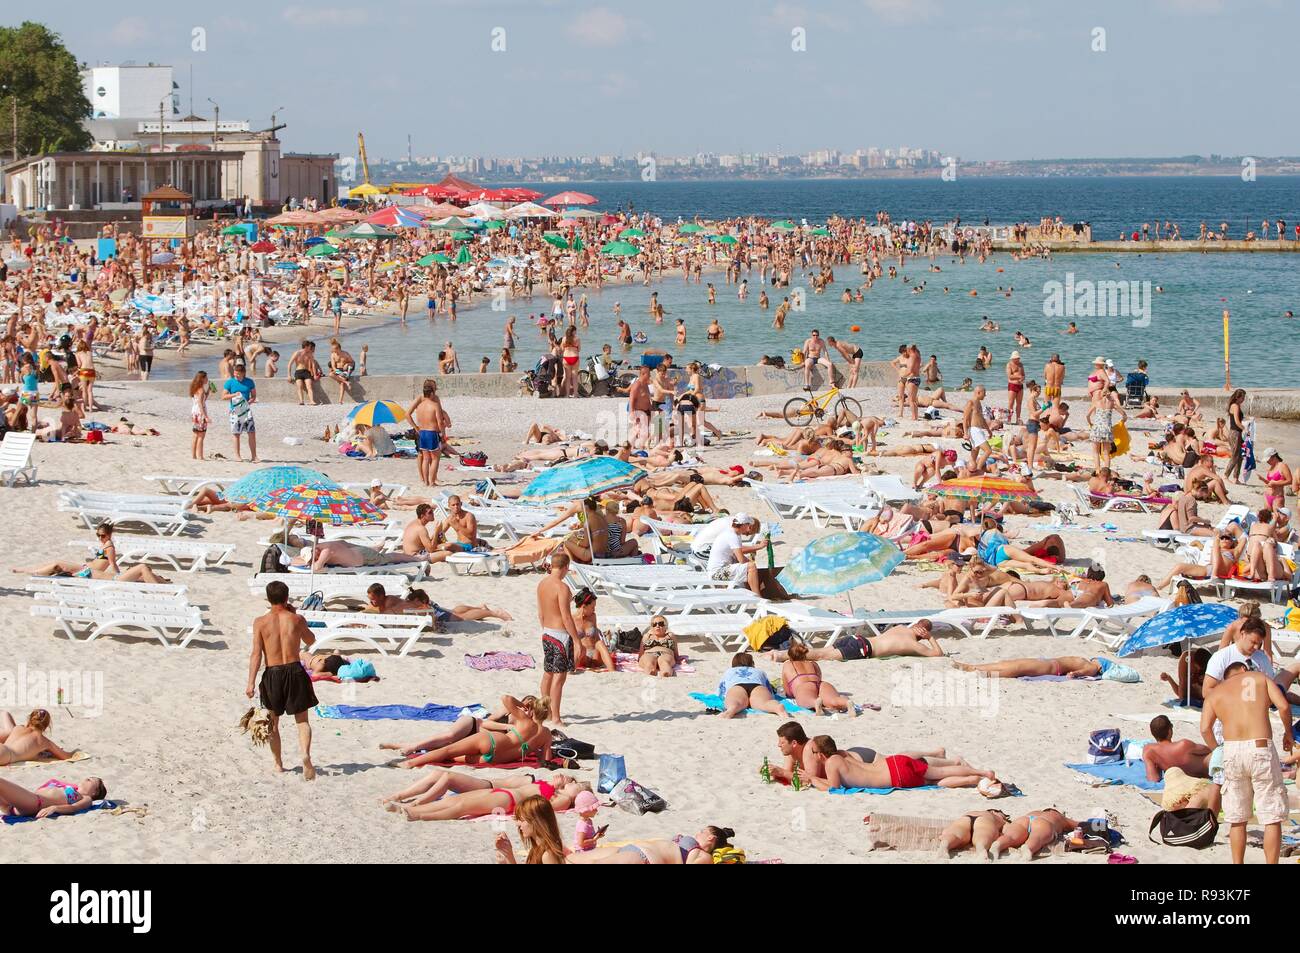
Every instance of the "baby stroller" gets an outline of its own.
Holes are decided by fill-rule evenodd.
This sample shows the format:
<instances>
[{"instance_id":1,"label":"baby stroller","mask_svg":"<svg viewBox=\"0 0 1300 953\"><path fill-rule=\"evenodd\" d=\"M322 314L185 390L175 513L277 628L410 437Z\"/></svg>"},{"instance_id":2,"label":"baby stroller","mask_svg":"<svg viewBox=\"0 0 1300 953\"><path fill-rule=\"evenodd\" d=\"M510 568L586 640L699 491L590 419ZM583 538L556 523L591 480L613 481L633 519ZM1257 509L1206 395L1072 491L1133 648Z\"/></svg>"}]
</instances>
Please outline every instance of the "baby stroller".
<instances>
[{"instance_id":1,"label":"baby stroller","mask_svg":"<svg viewBox=\"0 0 1300 953\"><path fill-rule=\"evenodd\" d=\"M553 396L553 384L556 368L559 363L559 357L547 353L540 358L533 369L525 373L521 381L521 391L527 394L533 394L540 398L545 398Z\"/></svg>"}]
</instances>

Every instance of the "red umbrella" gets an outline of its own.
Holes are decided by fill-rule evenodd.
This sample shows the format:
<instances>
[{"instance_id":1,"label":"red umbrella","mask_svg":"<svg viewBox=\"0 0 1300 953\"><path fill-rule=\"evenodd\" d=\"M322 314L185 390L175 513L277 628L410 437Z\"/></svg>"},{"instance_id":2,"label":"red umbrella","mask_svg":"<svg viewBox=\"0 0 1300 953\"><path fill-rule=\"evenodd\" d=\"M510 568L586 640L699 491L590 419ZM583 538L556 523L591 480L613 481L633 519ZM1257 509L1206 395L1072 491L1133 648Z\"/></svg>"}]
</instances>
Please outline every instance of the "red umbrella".
<instances>
[{"instance_id":1,"label":"red umbrella","mask_svg":"<svg viewBox=\"0 0 1300 953\"><path fill-rule=\"evenodd\" d=\"M250 251L257 253L272 253L276 251L276 246L266 239L262 239L250 246Z\"/></svg>"},{"instance_id":2,"label":"red umbrella","mask_svg":"<svg viewBox=\"0 0 1300 953\"><path fill-rule=\"evenodd\" d=\"M598 200L593 196L583 193L571 191L565 191L545 199L540 203L544 205L585 205L596 204Z\"/></svg>"},{"instance_id":3,"label":"red umbrella","mask_svg":"<svg viewBox=\"0 0 1300 953\"><path fill-rule=\"evenodd\" d=\"M543 193L523 187L509 187L499 190L504 194L508 194L506 200L515 202L534 201L542 197Z\"/></svg>"}]
</instances>

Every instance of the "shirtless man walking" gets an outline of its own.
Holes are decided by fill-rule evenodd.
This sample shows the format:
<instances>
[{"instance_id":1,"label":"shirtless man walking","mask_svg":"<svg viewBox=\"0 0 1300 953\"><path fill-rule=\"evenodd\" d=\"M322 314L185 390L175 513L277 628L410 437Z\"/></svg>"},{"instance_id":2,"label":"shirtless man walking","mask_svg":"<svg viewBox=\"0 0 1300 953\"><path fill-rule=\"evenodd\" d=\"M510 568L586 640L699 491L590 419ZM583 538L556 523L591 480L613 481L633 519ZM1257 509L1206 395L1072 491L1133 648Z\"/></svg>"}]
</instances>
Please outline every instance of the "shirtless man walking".
<instances>
[{"instance_id":1,"label":"shirtless man walking","mask_svg":"<svg viewBox=\"0 0 1300 953\"><path fill-rule=\"evenodd\" d=\"M828 353L826 343L822 340L818 329L813 329L803 344L804 362L803 364L805 387L811 387L811 373L815 365L820 365L826 368L827 374L826 388L834 387L834 367Z\"/></svg>"},{"instance_id":2,"label":"shirtless man walking","mask_svg":"<svg viewBox=\"0 0 1300 953\"><path fill-rule=\"evenodd\" d=\"M304 780L315 780L315 770L310 757L311 735L308 713L317 703L310 677L299 661L300 651L313 645L315 640L306 622L289 604L289 589L283 582L273 581L266 586L266 596L271 611L254 620L252 648L245 695L253 698L255 679L264 659L266 664L260 683L260 703L271 714L268 739L277 772L283 772L279 718L285 714L292 715L297 725L302 758Z\"/></svg>"},{"instance_id":3,"label":"shirtless man walking","mask_svg":"<svg viewBox=\"0 0 1300 953\"><path fill-rule=\"evenodd\" d=\"M572 593L564 580L570 566L570 556L560 549L550 557L550 571L537 586L537 600L539 621L541 626L544 662L539 695L550 700L551 723L564 727L560 706L564 684L568 673L574 670L574 656L573 647L578 635L571 611Z\"/></svg>"},{"instance_id":4,"label":"shirtless man walking","mask_svg":"<svg viewBox=\"0 0 1300 953\"><path fill-rule=\"evenodd\" d=\"M1244 864L1247 823L1253 815L1264 828L1265 863L1278 864L1281 842L1281 824L1288 816L1289 807L1279 757L1273 743L1269 722L1270 705L1276 708L1281 725L1284 749L1289 753L1293 745L1290 721L1290 705L1282 688L1262 672L1248 671L1245 663L1236 662L1226 667L1224 680L1206 692L1201 717L1202 736L1212 752L1221 745L1215 731L1216 721L1221 722L1223 755L1222 803L1224 820L1231 825L1229 837L1233 864Z\"/></svg>"},{"instance_id":5,"label":"shirtless man walking","mask_svg":"<svg viewBox=\"0 0 1300 953\"><path fill-rule=\"evenodd\" d=\"M968 437L970 447L972 471L983 472L983 466L991 452L989 441L991 428L985 416L983 402L987 393L984 385L978 385L975 390L963 413L963 425Z\"/></svg>"},{"instance_id":6,"label":"shirtless man walking","mask_svg":"<svg viewBox=\"0 0 1300 953\"><path fill-rule=\"evenodd\" d=\"M297 392L299 405L303 405L305 401L314 407L317 403L314 398L312 383L317 377L319 369L314 358L314 343L305 339L300 342L301 346L291 357L287 366L287 370Z\"/></svg>"},{"instance_id":7,"label":"shirtless man walking","mask_svg":"<svg viewBox=\"0 0 1300 953\"><path fill-rule=\"evenodd\" d=\"M443 442L443 435L450 428L451 421L437 395L437 382L431 378L423 382L422 396L409 407L407 413L417 430L418 467L421 480L427 486L436 486Z\"/></svg>"},{"instance_id":8,"label":"shirtless man walking","mask_svg":"<svg viewBox=\"0 0 1300 953\"><path fill-rule=\"evenodd\" d=\"M650 417L653 410L653 402L650 392L650 372L647 366L643 365L638 368L636 379L630 384L628 391L630 441L634 450L648 447L650 439Z\"/></svg>"}]
</instances>

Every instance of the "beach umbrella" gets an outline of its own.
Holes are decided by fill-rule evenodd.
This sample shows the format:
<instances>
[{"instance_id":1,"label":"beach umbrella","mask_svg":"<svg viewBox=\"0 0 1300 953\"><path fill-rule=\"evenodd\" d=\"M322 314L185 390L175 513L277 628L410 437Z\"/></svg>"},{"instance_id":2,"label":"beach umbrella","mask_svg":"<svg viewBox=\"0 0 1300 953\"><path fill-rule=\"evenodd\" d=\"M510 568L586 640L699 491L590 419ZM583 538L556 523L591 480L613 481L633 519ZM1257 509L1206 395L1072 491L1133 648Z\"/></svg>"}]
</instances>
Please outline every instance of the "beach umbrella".
<instances>
[{"instance_id":1,"label":"beach umbrella","mask_svg":"<svg viewBox=\"0 0 1300 953\"><path fill-rule=\"evenodd\" d=\"M323 241L323 243L312 246L306 253L307 257L324 257L333 255L338 253L339 249L333 245Z\"/></svg>"},{"instance_id":2,"label":"beach umbrella","mask_svg":"<svg viewBox=\"0 0 1300 953\"><path fill-rule=\"evenodd\" d=\"M434 264L450 264L451 260L448 256L442 253L430 253L417 260L415 264L420 267L427 267Z\"/></svg>"},{"instance_id":3,"label":"beach umbrella","mask_svg":"<svg viewBox=\"0 0 1300 953\"><path fill-rule=\"evenodd\" d=\"M451 233L451 238L456 241L467 241L471 240L475 237L472 231L460 230Z\"/></svg>"},{"instance_id":4,"label":"beach umbrella","mask_svg":"<svg viewBox=\"0 0 1300 953\"><path fill-rule=\"evenodd\" d=\"M341 237L349 239L364 239L368 240L389 239L398 237L396 233L384 227L367 222L363 222L345 231Z\"/></svg>"},{"instance_id":5,"label":"beach umbrella","mask_svg":"<svg viewBox=\"0 0 1300 953\"><path fill-rule=\"evenodd\" d=\"M350 525L376 522L385 518L385 513L366 499L351 493L328 481L302 484L275 489L251 501L250 505L255 510L286 519L286 538L289 524L295 520L305 522L312 520L333 525ZM314 582L314 565L316 550L316 538L313 534L309 592Z\"/></svg>"},{"instance_id":6,"label":"beach umbrella","mask_svg":"<svg viewBox=\"0 0 1300 953\"><path fill-rule=\"evenodd\" d=\"M484 220L490 220L503 219L506 213L501 209L486 202L479 202L474 204L467 206L465 210L472 213L472 217Z\"/></svg>"},{"instance_id":7,"label":"beach umbrella","mask_svg":"<svg viewBox=\"0 0 1300 953\"><path fill-rule=\"evenodd\" d=\"M557 213L531 201L525 201L510 208L506 213L506 218L510 220L528 218L554 218Z\"/></svg>"},{"instance_id":8,"label":"beach umbrella","mask_svg":"<svg viewBox=\"0 0 1300 953\"><path fill-rule=\"evenodd\" d=\"M618 239L644 238L646 234L642 229L633 227L622 230L618 235Z\"/></svg>"},{"instance_id":9,"label":"beach umbrella","mask_svg":"<svg viewBox=\"0 0 1300 953\"><path fill-rule=\"evenodd\" d=\"M721 234L710 236L710 240L716 243L728 245L732 245L737 244L737 240L735 237L728 234Z\"/></svg>"},{"instance_id":10,"label":"beach umbrella","mask_svg":"<svg viewBox=\"0 0 1300 953\"><path fill-rule=\"evenodd\" d=\"M286 261L277 262L273 267L280 270L299 270L300 266L296 262Z\"/></svg>"},{"instance_id":11,"label":"beach umbrella","mask_svg":"<svg viewBox=\"0 0 1300 953\"><path fill-rule=\"evenodd\" d=\"M774 229L785 230L792 230L796 228L795 224L789 220L782 220L772 224L770 227Z\"/></svg>"},{"instance_id":12,"label":"beach umbrella","mask_svg":"<svg viewBox=\"0 0 1300 953\"><path fill-rule=\"evenodd\" d=\"M884 578L903 562L904 555L897 545L881 537L866 532L838 532L815 540L796 553L778 576L778 581L791 592L807 595L835 595Z\"/></svg>"},{"instance_id":13,"label":"beach umbrella","mask_svg":"<svg viewBox=\"0 0 1300 953\"><path fill-rule=\"evenodd\" d=\"M698 223L690 222L679 227L678 231L682 234L692 234L706 231L706 227Z\"/></svg>"},{"instance_id":14,"label":"beach umbrella","mask_svg":"<svg viewBox=\"0 0 1300 953\"><path fill-rule=\"evenodd\" d=\"M375 400L359 404L348 413L348 418L354 422L372 426L384 424L395 424L405 419L407 415L403 407L396 402L385 400Z\"/></svg>"},{"instance_id":15,"label":"beach umbrella","mask_svg":"<svg viewBox=\"0 0 1300 953\"><path fill-rule=\"evenodd\" d=\"M229 502L251 503L277 489L307 484L326 484L330 482L326 475L314 469L289 465L261 468L246 475L226 488L222 496Z\"/></svg>"},{"instance_id":16,"label":"beach umbrella","mask_svg":"<svg viewBox=\"0 0 1300 953\"><path fill-rule=\"evenodd\" d=\"M562 215L562 220L601 219L603 216L599 212L583 209L567 209Z\"/></svg>"},{"instance_id":17,"label":"beach umbrella","mask_svg":"<svg viewBox=\"0 0 1300 953\"><path fill-rule=\"evenodd\" d=\"M314 236L307 239L303 242L304 247L310 247L327 242L325 238L318 236Z\"/></svg>"},{"instance_id":18,"label":"beach umbrella","mask_svg":"<svg viewBox=\"0 0 1300 953\"><path fill-rule=\"evenodd\" d=\"M600 250L601 254L619 257L630 257L639 254L639 250L636 246L624 241L613 241L601 246Z\"/></svg>"},{"instance_id":19,"label":"beach umbrella","mask_svg":"<svg viewBox=\"0 0 1300 953\"><path fill-rule=\"evenodd\" d=\"M367 182L349 189L348 196L354 198L366 198L378 195L383 194L382 190Z\"/></svg>"},{"instance_id":20,"label":"beach umbrella","mask_svg":"<svg viewBox=\"0 0 1300 953\"><path fill-rule=\"evenodd\" d=\"M159 252L151 256L150 263L154 265L170 264L174 261L176 257L173 253L167 252Z\"/></svg>"},{"instance_id":21,"label":"beach umbrella","mask_svg":"<svg viewBox=\"0 0 1300 953\"><path fill-rule=\"evenodd\" d=\"M233 235L246 234L256 227L251 223L236 223L226 227L220 231L222 235Z\"/></svg>"},{"instance_id":22,"label":"beach umbrella","mask_svg":"<svg viewBox=\"0 0 1300 953\"><path fill-rule=\"evenodd\" d=\"M582 251L585 247L585 246L580 235L575 234L570 248L574 251Z\"/></svg>"},{"instance_id":23,"label":"beach umbrella","mask_svg":"<svg viewBox=\"0 0 1300 953\"><path fill-rule=\"evenodd\" d=\"M1038 494L1022 483L1009 479L986 476L976 476L941 482L928 489L937 495L958 499L977 500L984 502L1027 502L1040 500Z\"/></svg>"},{"instance_id":24,"label":"beach umbrella","mask_svg":"<svg viewBox=\"0 0 1300 953\"><path fill-rule=\"evenodd\" d=\"M493 231L508 227L506 221L502 220L492 220L485 223L485 228L490 231Z\"/></svg>"},{"instance_id":25,"label":"beach umbrella","mask_svg":"<svg viewBox=\"0 0 1300 953\"><path fill-rule=\"evenodd\" d=\"M613 457L601 455L568 462L551 467L531 481L519 495L518 500L523 503L545 506L557 503L572 502L631 485L645 475L645 471L639 467ZM583 521L587 529L589 550L593 549L589 521Z\"/></svg>"},{"instance_id":26,"label":"beach umbrella","mask_svg":"<svg viewBox=\"0 0 1300 953\"><path fill-rule=\"evenodd\" d=\"M542 200L541 205L585 205L596 204L598 200L594 196L584 193L573 191L565 191Z\"/></svg>"},{"instance_id":27,"label":"beach umbrella","mask_svg":"<svg viewBox=\"0 0 1300 953\"><path fill-rule=\"evenodd\" d=\"M1184 642L1184 650L1189 647L1192 640L1220 633L1239 617L1238 611L1232 606L1220 603L1193 603L1172 608L1153 617L1142 624L1123 644L1118 651L1118 657L1126 657L1147 649L1170 645L1180 641ZM1188 678L1186 703L1191 706L1191 680Z\"/></svg>"},{"instance_id":28,"label":"beach umbrella","mask_svg":"<svg viewBox=\"0 0 1300 953\"><path fill-rule=\"evenodd\" d=\"M250 246L250 251L257 253L272 253L276 251L276 247L270 240L262 239Z\"/></svg>"},{"instance_id":29,"label":"beach umbrella","mask_svg":"<svg viewBox=\"0 0 1300 953\"><path fill-rule=\"evenodd\" d=\"M462 245L459 250L454 260L457 265L470 264L474 258L467 245Z\"/></svg>"},{"instance_id":30,"label":"beach umbrella","mask_svg":"<svg viewBox=\"0 0 1300 953\"><path fill-rule=\"evenodd\" d=\"M365 221L371 224L389 228L401 227L406 228L416 228L423 224L422 218L403 208L396 206L389 206L366 217Z\"/></svg>"},{"instance_id":31,"label":"beach umbrella","mask_svg":"<svg viewBox=\"0 0 1300 953\"><path fill-rule=\"evenodd\" d=\"M829 230L823 227L818 227L810 230L809 234L815 236L829 236L830 234Z\"/></svg>"},{"instance_id":32,"label":"beach umbrella","mask_svg":"<svg viewBox=\"0 0 1300 953\"><path fill-rule=\"evenodd\" d=\"M543 235L543 240L555 247L563 250L567 250L571 247L563 236L553 232L549 232Z\"/></svg>"}]
</instances>

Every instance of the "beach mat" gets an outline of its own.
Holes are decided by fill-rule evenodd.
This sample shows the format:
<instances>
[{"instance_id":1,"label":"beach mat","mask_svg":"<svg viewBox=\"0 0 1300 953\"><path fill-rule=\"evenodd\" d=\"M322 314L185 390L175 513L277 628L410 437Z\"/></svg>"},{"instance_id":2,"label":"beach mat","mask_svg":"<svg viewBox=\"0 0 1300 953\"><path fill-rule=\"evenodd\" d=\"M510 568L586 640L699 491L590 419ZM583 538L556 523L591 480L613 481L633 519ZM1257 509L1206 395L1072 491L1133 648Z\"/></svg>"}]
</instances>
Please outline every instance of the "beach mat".
<instances>
[{"instance_id":1,"label":"beach mat","mask_svg":"<svg viewBox=\"0 0 1300 953\"><path fill-rule=\"evenodd\" d=\"M480 654L465 654L464 660L467 667L477 671L521 671L535 668L535 659L531 654L527 653L496 651L490 651Z\"/></svg>"},{"instance_id":2,"label":"beach mat","mask_svg":"<svg viewBox=\"0 0 1300 953\"><path fill-rule=\"evenodd\" d=\"M107 809L113 810L117 808L115 802L109 801L96 801L86 811L78 812L82 814L92 811ZM1 820L6 824L16 824L30 822L38 819L34 817L20 816L4 816ZM49 815L48 819L66 816L77 816L75 815L67 815L57 813Z\"/></svg>"},{"instance_id":3,"label":"beach mat","mask_svg":"<svg viewBox=\"0 0 1300 953\"><path fill-rule=\"evenodd\" d=\"M905 788L888 787L880 788L873 788L859 787L849 788L841 787L829 789L828 793L836 795L854 795L858 794L887 795L899 790L920 791L931 791L942 790L940 785L924 785L919 787Z\"/></svg>"},{"instance_id":4,"label":"beach mat","mask_svg":"<svg viewBox=\"0 0 1300 953\"><path fill-rule=\"evenodd\" d=\"M1131 786L1144 790L1153 791L1163 790L1163 781L1154 782L1147 780L1145 765L1143 761L1121 761L1103 764L1077 764L1065 763L1066 767L1089 776L1110 781L1116 784Z\"/></svg>"},{"instance_id":5,"label":"beach mat","mask_svg":"<svg viewBox=\"0 0 1300 953\"><path fill-rule=\"evenodd\" d=\"M410 720L452 722L458 719L466 710L467 706L438 705L430 703L422 707L406 705L355 706L345 705L318 705L313 711L321 719L377 720Z\"/></svg>"},{"instance_id":6,"label":"beach mat","mask_svg":"<svg viewBox=\"0 0 1300 953\"><path fill-rule=\"evenodd\" d=\"M638 655L634 653L614 653L613 657L615 662L616 668L618 672L640 673L638 666ZM689 663L689 659L685 656L679 656L677 664L674 668L674 674L694 674L697 670Z\"/></svg>"},{"instance_id":7,"label":"beach mat","mask_svg":"<svg viewBox=\"0 0 1300 953\"><path fill-rule=\"evenodd\" d=\"M1095 681L1100 680L1100 676L1094 676L1072 677L1064 675L1042 675L1040 676L1018 676L1018 680L1037 682L1076 682Z\"/></svg>"},{"instance_id":8,"label":"beach mat","mask_svg":"<svg viewBox=\"0 0 1300 953\"><path fill-rule=\"evenodd\" d=\"M725 704L721 695L692 692L688 696L702 704L708 709L720 711L725 710ZM777 697L787 712L791 714L812 713L812 710L799 707L793 700ZM748 708L742 713L747 714L768 714L757 709Z\"/></svg>"}]
</instances>

